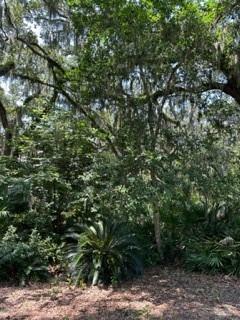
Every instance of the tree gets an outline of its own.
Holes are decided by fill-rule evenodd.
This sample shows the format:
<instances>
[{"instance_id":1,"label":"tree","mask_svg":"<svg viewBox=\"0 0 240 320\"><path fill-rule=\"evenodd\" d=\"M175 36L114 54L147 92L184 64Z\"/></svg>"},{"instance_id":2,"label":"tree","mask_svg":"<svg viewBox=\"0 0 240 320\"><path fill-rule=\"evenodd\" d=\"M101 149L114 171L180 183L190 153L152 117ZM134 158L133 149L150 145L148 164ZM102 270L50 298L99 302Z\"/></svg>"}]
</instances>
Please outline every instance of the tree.
<instances>
[{"instance_id":1,"label":"tree","mask_svg":"<svg viewBox=\"0 0 240 320\"><path fill-rule=\"evenodd\" d=\"M125 187L136 203L144 189L144 208L153 219L158 250L161 251L161 213L165 196L168 190L176 190L176 181L183 181L182 186L188 185L192 193L197 179L197 191L201 199L205 188L215 187L212 199L218 193L212 172L228 162L230 151L238 138L239 76L239 42L237 37L239 17L239 6L237 1L204 1L172 0L167 2L150 0L134 1L73 0L63 1L1 1L2 24L1 29L2 63L0 67L0 75L4 80L8 79L11 95L7 94L9 90L5 85L5 94L0 100L0 117L4 136L1 153L19 159L22 152L16 141L26 136L35 144L38 135L43 140L46 133L49 151L43 150L50 159L57 154L50 147L53 136L45 127L46 119L55 124L59 121L52 111L65 115L66 109L79 121L83 121L93 129L94 137L90 145L95 147L93 160L84 174L100 169L94 167L98 159L110 159L117 174L109 175L109 186ZM225 155L214 170L213 158L205 157L200 164L195 162L199 155L196 144L203 153L218 154L223 142L227 143ZM68 158L60 170L62 175L64 170L71 176L66 164L71 162L64 150L64 143L59 142L60 154ZM72 133L74 143L72 153L77 152L74 130L81 136L73 121L68 130ZM42 145L38 144L34 149L35 155L42 153ZM46 129L45 133L38 134L38 126ZM106 203L108 198L105 193L102 198ZM207 183L202 177L203 173L207 175ZM187 177L190 173L195 177L191 180ZM138 189L135 180L143 187ZM32 130L28 130L29 122Z\"/></svg>"},{"instance_id":2,"label":"tree","mask_svg":"<svg viewBox=\"0 0 240 320\"><path fill-rule=\"evenodd\" d=\"M118 159L131 154L133 161L134 175L143 174L147 176L154 191L149 199L154 220L156 239L159 251L161 246L159 213L161 205L159 195L163 193L168 175L165 168L171 168L181 152L181 139L185 139L184 134L190 135L190 130L186 131L186 126L195 130L209 120L206 116L209 109L219 98L220 91L231 96L238 103L238 93L235 69L231 63L231 58L235 51L235 47L231 47L235 40L234 33L236 29L237 17L232 24L229 20L231 14L237 14L238 4L232 6L228 1L219 6L216 2L208 1L203 3L184 1L171 1L167 3L160 1L115 1L107 4L102 1L84 1L74 0L69 2L73 13L74 24L79 34L84 34L83 43L84 50L79 53L78 65L72 72L72 79L78 83L82 103L98 111L97 116L99 123L111 136ZM232 30L227 41L223 36L223 32L218 32L224 22L227 30ZM141 156L143 160L140 166L135 164ZM221 40L222 50L216 45ZM205 132L209 131L210 126L205 125ZM202 118L203 108L206 114ZM220 96L220 100L228 99Z\"/></svg>"}]
</instances>

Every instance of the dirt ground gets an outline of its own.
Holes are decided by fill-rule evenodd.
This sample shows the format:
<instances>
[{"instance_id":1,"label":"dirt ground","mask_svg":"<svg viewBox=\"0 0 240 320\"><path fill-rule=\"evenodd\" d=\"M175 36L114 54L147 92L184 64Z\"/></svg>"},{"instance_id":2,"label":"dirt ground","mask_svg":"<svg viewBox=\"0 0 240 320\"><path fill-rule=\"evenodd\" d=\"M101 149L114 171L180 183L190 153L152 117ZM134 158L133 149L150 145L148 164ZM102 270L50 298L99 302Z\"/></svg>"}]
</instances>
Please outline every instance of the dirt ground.
<instances>
[{"instance_id":1,"label":"dirt ground","mask_svg":"<svg viewBox=\"0 0 240 320\"><path fill-rule=\"evenodd\" d=\"M0 286L0 319L19 320L68 320L87 319L92 320L149 319L177 319L181 320L204 319L226 319L231 320L240 319L240 280L224 276L212 276L190 273L180 270L155 268L145 272L144 276L124 284L119 288L95 288L76 289L65 284L54 284L34 285L24 288Z\"/></svg>"}]
</instances>

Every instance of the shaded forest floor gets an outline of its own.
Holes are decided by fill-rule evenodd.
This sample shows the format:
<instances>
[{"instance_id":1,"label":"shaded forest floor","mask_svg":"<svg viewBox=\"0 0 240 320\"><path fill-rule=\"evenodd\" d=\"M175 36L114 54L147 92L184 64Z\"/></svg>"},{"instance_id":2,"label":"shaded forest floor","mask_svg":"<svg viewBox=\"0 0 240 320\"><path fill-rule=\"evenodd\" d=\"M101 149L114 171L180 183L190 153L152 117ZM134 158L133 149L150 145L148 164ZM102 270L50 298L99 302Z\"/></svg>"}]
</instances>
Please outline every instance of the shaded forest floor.
<instances>
[{"instance_id":1,"label":"shaded forest floor","mask_svg":"<svg viewBox=\"0 0 240 320\"><path fill-rule=\"evenodd\" d=\"M75 320L79 319L100 320L105 319L109 320L160 319L177 319L181 320L204 319L240 319L240 280L224 276L212 276L190 273L180 270L155 268L145 272L144 276L133 281L123 284L120 288L114 289L95 288L75 289L63 284L56 285L50 284L34 285L24 288L0 286L0 319L19 320Z\"/></svg>"}]
</instances>

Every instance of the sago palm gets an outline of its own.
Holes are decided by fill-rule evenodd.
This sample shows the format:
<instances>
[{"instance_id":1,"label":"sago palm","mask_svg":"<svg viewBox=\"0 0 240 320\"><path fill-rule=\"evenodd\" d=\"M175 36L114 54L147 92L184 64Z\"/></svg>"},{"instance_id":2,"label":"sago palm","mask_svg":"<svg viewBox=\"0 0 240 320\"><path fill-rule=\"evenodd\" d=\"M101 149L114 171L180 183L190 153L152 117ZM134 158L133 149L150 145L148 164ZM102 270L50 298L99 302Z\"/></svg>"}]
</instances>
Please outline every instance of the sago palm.
<instances>
[{"instance_id":1,"label":"sago palm","mask_svg":"<svg viewBox=\"0 0 240 320\"><path fill-rule=\"evenodd\" d=\"M142 272L142 266L139 257L139 249L136 243L134 234L127 232L122 224L111 222L106 222L100 221L89 226L84 226L82 233L73 233L69 234L70 238L76 241L75 244L70 245L68 249L68 257L70 260L70 266L72 274L75 276L77 284L82 279L86 281L91 281L93 286L100 282L109 283L112 281L118 281L125 277L129 277Z\"/></svg>"}]
</instances>

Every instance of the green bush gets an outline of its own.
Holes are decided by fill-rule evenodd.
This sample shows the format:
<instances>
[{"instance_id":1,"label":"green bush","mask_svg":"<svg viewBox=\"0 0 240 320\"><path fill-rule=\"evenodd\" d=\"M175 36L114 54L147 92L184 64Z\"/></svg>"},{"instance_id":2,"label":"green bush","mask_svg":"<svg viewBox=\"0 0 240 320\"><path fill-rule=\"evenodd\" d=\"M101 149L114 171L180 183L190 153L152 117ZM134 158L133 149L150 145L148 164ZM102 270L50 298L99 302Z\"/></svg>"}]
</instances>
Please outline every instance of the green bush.
<instances>
[{"instance_id":1,"label":"green bush","mask_svg":"<svg viewBox=\"0 0 240 320\"><path fill-rule=\"evenodd\" d=\"M15 214L23 212L29 209L30 195L30 182L28 179L20 178L14 178L16 179L11 178L8 182L9 182L7 190L7 202L9 211L15 213Z\"/></svg>"},{"instance_id":2,"label":"green bush","mask_svg":"<svg viewBox=\"0 0 240 320\"><path fill-rule=\"evenodd\" d=\"M68 258L70 261L70 270L75 279L77 284L82 280L89 282L95 285L101 282L106 284L119 282L122 278L129 278L142 272L142 266L139 252L140 250L136 243L135 235L131 233L128 233L122 224L111 222L104 222L100 221L90 226L90 227L84 225L82 233L71 233L67 236L77 242L68 246Z\"/></svg>"},{"instance_id":3,"label":"green bush","mask_svg":"<svg viewBox=\"0 0 240 320\"><path fill-rule=\"evenodd\" d=\"M154 226L151 220L147 220L140 223L135 223L135 222L130 224L130 230L136 235L136 239L139 247L140 249L139 253L141 257L144 267L150 267L158 265L161 261L161 258L157 250L156 243L155 244Z\"/></svg>"},{"instance_id":4,"label":"green bush","mask_svg":"<svg viewBox=\"0 0 240 320\"><path fill-rule=\"evenodd\" d=\"M46 279L49 274L48 269L49 262L53 259L55 253L57 252L56 247L50 238L42 239L37 231L33 230L28 240L24 242L18 235L15 227L11 226L0 241L0 280L14 281L23 285L31 279L37 280Z\"/></svg>"},{"instance_id":5,"label":"green bush","mask_svg":"<svg viewBox=\"0 0 240 320\"><path fill-rule=\"evenodd\" d=\"M190 241L186 249L186 263L188 268L193 271L200 271L205 272L216 273L220 272L222 273L240 276L240 242L235 242L231 237L227 237L220 241L212 240L199 241L199 240Z\"/></svg>"}]
</instances>

